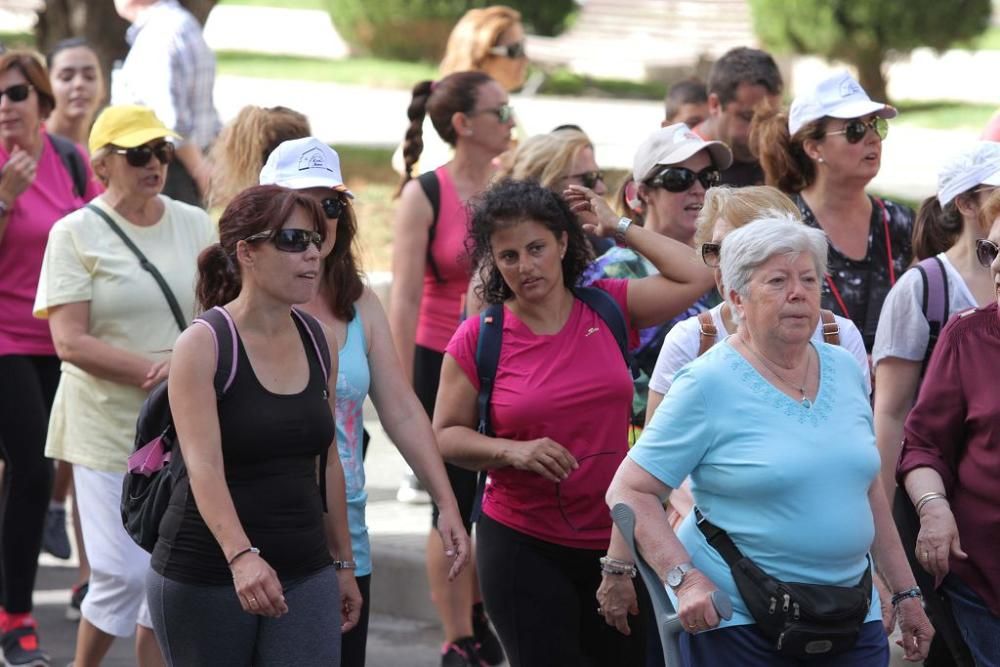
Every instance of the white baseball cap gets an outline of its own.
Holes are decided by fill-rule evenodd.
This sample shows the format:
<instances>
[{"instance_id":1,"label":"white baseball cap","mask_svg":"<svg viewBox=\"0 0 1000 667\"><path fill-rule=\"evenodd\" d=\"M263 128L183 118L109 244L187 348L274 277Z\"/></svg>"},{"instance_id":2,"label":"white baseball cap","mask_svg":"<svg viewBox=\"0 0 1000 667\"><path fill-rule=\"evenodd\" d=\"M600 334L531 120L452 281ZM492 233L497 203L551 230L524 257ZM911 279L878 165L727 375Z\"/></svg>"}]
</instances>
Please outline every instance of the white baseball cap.
<instances>
[{"instance_id":1,"label":"white baseball cap","mask_svg":"<svg viewBox=\"0 0 1000 667\"><path fill-rule=\"evenodd\" d=\"M352 198L355 196L345 186L341 172L339 156L336 151L314 137L307 137L282 142L269 156L260 173L259 181L260 185L273 184L292 189L303 189L315 187L330 188L344 193Z\"/></svg>"},{"instance_id":2,"label":"white baseball cap","mask_svg":"<svg viewBox=\"0 0 1000 667\"><path fill-rule=\"evenodd\" d=\"M649 178L656 167L662 165L674 165L684 161L702 149L708 150L714 166L720 170L728 168L732 163L732 152L726 144L720 141L706 141L693 132L688 126L682 123L677 123L659 129L650 134L637 149L633 164L633 177L636 182L641 182Z\"/></svg>"},{"instance_id":3,"label":"white baseball cap","mask_svg":"<svg viewBox=\"0 0 1000 667\"><path fill-rule=\"evenodd\" d=\"M956 197L978 185L1000 186L1000 143L991 141L980 141L969 148L955 155L944 164L938 174L938 201L943 208Z\"/></svg>"},{"instance_id":4,"label":"white baseball cap","mask_svg":"<svg viewBox=\"0 0 1000 667\"><path fill-rule=\"evenodd\" d=\"M886 104L872 101L854 78L846 71L823 80L812 91L796 96L791 105L789 113L789 132L793 135L807 123L826 117L845 119L859 118L874 113L885 119L894 118L897 114L896 109Z\"/></svg>"}]
</instances>

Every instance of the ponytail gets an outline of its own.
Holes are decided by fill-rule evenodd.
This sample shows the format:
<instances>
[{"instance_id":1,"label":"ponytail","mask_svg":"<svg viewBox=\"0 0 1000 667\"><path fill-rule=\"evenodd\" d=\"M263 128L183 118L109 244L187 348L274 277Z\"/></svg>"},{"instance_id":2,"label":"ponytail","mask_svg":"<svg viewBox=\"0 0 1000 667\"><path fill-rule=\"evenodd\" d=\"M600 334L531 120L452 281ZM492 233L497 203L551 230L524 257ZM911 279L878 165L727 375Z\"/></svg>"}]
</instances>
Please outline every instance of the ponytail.
<instances>
[{"instance_id":1,"label":"ponytail","mask_svg":"<svg viewBox=\"0 0 1000 667\"><path fill-rule=\"evenodd\" d=\"M816 170L812 160L804 151L803 142L807 139L822 139L825 135L825 119L814 120L805 125L792 137L788 131L788 113L776 108L765 108L757 111L751 126L750 139L751 150L759 160L765 173L765 183L786 193L793 194L800 192L816 180Z\"/></svg>"},{"instance_id":2,"label":"ponytail","mask_svg":"<svg viewBox=\"0 0 1000 667\"><path fill-rule=\"evenodd\" d=\"M412 171L423 150L423 123L426 116L428 101L435 86L433 82L428 80L416 84L413 89L411 101L407 111L407 116L410 122L404 137L402 151L404 159L404 170L396 196L398 197L406 183L413 178Z\"/></svg>"},{"instance_id":3,"label":"ponytail","mask_svg":"<svg viewBox=\"0 0 1000 667\"><path fill-rule=\"evenodd\" d=\"M923 201L916 215L912 233L912 245L915 258L918 261L944 252L953 246L962 232L964 223L962 215L956 204L957 197L948 202L947 206L941 207L937 196L931 196Z\"/></svg>"},{"instance_id":4,"label":"ponytail","mask_svg":"<svg viewBox=\"0 0 1000 667\"><path fill-rule=\"evenodd\" d=\"M198 258L198 277L196 289L196 297L201 310L204 311L230 302L238 296L242 284L239 272L236 268L234 260L228 256L225 250L220 243L215 243L202 251Z\"/></svg>"}]
</instances>

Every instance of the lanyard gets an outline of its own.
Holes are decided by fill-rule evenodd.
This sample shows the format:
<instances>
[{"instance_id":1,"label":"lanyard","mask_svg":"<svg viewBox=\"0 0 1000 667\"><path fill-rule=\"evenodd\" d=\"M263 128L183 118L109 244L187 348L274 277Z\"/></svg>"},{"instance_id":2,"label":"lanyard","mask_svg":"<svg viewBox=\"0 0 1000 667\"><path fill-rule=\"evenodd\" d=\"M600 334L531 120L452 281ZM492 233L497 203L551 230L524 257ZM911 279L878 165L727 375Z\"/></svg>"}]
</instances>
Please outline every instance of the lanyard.
<instances>
[{"instance_id":1,"label":"lanyard","mask_svg":"<svg viewBox=\"0 0 1000 667\"><path fill-rule=\"evenodd\" d=\"M887 263L889 272L890 286L894 285L896 281L892 251L891 240L889 228L889 215L883 201L877 197L873 198L881 210L887 253ZM825 276L826 283L838 305L846 318L851 319L847 306L833 280L828 272Z\"/></svg>"}]
</instances>

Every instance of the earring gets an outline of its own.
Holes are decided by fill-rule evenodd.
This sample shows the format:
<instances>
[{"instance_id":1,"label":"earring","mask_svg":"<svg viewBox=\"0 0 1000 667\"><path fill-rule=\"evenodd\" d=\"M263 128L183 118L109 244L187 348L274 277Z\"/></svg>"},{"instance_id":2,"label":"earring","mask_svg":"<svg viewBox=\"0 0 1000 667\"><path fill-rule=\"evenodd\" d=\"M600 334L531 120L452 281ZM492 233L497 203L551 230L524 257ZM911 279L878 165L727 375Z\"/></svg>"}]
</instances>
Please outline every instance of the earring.
<instances>
[{"instance_id":1,"label":"earring","mask_svg":"<svg viewBox=\"0 0 1000 667\"><path fill-rule=\"evenodd\" d=\"M823 158L822 157L818 157L817 160L818 163L822 164L825 162Z\"/></svg>"}]
</instances>

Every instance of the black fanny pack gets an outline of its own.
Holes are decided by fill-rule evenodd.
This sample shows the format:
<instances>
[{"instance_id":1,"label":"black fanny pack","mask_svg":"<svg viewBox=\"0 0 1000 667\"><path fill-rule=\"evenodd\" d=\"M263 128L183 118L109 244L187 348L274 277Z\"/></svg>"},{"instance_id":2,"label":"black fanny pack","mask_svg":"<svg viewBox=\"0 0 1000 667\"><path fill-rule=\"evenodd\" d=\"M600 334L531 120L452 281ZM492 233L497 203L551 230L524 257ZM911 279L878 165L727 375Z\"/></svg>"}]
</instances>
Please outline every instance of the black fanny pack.
<instances>
[{"instance_id":1,"label":"black fanny pack","mask_svg":"<svg viewBox=\"0 0 1000 667\"><path fill-rule=\"evenodd\" d=\"M851 587L785 582L768 575L753 561L742 554L725 531L708 521L696 507L695 513L698 526L710 545L717 550L729 566L741 596L761 632L772 641L777 652L790 657L801 658L833 655L851 649L855 644L870 607L872 583L871 560L859 583Z\"/></svg>"}]
</instances>

